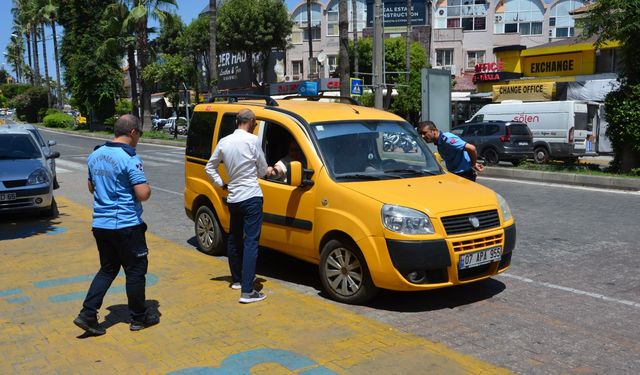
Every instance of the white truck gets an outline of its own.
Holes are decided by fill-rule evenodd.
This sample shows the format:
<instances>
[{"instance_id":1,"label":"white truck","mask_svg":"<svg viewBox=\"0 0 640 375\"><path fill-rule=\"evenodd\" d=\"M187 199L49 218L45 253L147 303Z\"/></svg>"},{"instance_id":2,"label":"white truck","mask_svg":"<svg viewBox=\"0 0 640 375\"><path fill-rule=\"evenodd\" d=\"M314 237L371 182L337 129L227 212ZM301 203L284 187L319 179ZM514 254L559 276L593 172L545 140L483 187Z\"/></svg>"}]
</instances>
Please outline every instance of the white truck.
<instances>
[{"instance_id":1,"label":"white truck","mask_svg":"<svg viewBox=\"0 0 640 375\"><path fill-rule=\"evenodd\" d=\"M549 159L570 160L575 160L580 156L594 154L588 146L587 139L592 133L588 113L587 102L570 101L524 102L507 100L500 103L484 105L468 122L478 122L494 120L513 121L526 123L532 131L534 146L534 160L538 163L546 163Z\"/></svg>"}]
</instances>

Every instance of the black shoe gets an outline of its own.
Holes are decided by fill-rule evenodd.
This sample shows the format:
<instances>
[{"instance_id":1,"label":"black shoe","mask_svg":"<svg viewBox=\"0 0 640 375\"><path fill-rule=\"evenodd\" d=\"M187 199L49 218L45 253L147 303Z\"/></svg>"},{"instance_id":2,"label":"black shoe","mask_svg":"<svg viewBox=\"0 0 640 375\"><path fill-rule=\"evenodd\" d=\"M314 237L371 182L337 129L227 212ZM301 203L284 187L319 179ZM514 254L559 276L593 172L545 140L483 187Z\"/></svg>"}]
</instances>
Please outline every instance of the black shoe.
<instances>
[{"instance_id":1,"label":"black shoe","mask_svg":"<svg viewBox=\"0 0 640 375\"><path fill-rule=\"evenodd\" d=\"M131 321L130 326L130 331L138 331L151 326L158 324L160 321L160 319L158 315L154 313L151 313L146 315L143 321Z\"/></svg>"},{"instance_id":2,"label":"black shoe","mask_svg":"<svg viewBox=\"0 0 640 375\"><path fill-rule=\"evenodd\" d=\"M92 335L97 336L104 335L106 332L106 330L98 324L97 318L91 319L81 316L83 315L78 315L73 322L74 324Z\"/></svg>"}]
</instances>

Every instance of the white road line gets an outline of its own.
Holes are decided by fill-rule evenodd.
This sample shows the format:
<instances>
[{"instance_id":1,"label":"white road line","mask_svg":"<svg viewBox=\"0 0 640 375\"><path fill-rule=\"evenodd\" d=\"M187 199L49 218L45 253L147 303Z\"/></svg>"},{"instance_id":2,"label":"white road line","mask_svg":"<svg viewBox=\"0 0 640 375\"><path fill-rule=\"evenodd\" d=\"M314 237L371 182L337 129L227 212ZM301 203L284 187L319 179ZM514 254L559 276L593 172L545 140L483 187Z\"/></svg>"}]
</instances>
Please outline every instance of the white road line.
<instances>
[{"instance_id":1,"label":"white road line","mask_svg":"<svg viewBox=\"0 0 640 375\"><path fill-rule=\"evenodd\" d=\"M564 188L589 191L598 192L621 194L630 195L640 195L640 191L617 190L613 189L609 189L590 187L561 184L545 182L527 181L510 179L510 178L479 177L478 180L488 180L506 182L541 186L550 187Z\"/></svg>"},{"instance_id":2,"label":"white road line","mask_svg":"<svg viewBox=\"0 0 640 375\"><path fill-rule=\"evenodd\" d=\"M83 164L70 161L62 159L56 159L56 166L60 166L69 168L77 170L86 170L86 164Z\"/></svg>"},{"instance_id":3,"label":"white road line","mask_svg":"<svg viewBox=\"0 0 640 375\"><path fill-rule=\"evenodd\" d=\"M158 190L163 192L170 193L176 195L181 196L184 194L182 193L181 193L165 189L160 188L155 186L152 186L152 190Z\"/></svg>"},{"instance_id":4,"label":"white road line","mask_svg":"<svg viewBox=\"0 0 640 375\"><path fill-rule=\"evenodd\" d=\"M564 291L579 295L583 295L598 299L605 300L603 301L613 302L637 308L640 308L640 303L632 301L613 298L600 294L562 286L549 283L536 281L531 279L507 273L503 273L498 276L506 277L518 280L524 282Z\"/></svg>"},{"instance_id":5,"label":"white road line","mask_svg":"<svg viewBox=\"0 0 640 375\"><path fill-rule=\"evenodd\" d=\"M166 163L162 163L148 160L145 158L143 158L143 165L146 166L165 166L168 164Z\"/></svg>"},{"instance_id":6,"label":"white road line","mask_svg":"<svg viewBox=\"0 0 640 375\"><path fill-rule=\"evenodd\" d=\"M64 173L71 173L72 171L67 169L61 168L56 165L56 172L57 174Z\"/></svg>"},{"instance_id":7,"label":"white road line","mask_svg":"<svg viewBox=\"0 0 640 375\"><path fill-rule=\"evenodd\" d=\"M140 158L146 163L146 160L151 160L159 162L169 163L176 164L184 164L184 160L183 158L179 159L173 159L160 157L141 154L139 154Z\"/></svg>"}]
</instances>

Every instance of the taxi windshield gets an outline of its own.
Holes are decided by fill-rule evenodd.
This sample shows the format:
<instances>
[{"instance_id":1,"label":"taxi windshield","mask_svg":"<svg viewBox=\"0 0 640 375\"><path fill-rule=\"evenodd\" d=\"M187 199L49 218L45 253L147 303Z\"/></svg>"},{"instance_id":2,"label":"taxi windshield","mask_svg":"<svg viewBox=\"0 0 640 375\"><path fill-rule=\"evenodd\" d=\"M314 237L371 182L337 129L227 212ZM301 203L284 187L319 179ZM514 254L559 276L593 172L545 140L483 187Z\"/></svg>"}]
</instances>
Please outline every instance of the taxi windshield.
<instances>
[{"instance_id":1,"label":"taxi windshield","mask_svg":"<svg viewBox=\"0 0 640 375\"><path fill-rule=\"evenodd\" d=\"M405 122L383 121L340 121L342 122L314 123L310 125L318 142L320 153L330 173L336 180L347 181L407 178L442 174L443 172L430 150L411 125Z\"/></svg>"}]
</instances>

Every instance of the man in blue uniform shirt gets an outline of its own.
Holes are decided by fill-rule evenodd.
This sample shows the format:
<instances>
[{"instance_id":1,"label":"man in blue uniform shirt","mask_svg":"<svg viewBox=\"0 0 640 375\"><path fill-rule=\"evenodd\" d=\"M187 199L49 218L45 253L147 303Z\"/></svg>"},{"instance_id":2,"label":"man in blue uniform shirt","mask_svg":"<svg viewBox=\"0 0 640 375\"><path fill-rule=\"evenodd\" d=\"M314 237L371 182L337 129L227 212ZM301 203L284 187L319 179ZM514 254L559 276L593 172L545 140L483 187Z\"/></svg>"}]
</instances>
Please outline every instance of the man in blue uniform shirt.
<instances>
[{"instance_id":1,"label":"man in blue uniform shirt","mask_svg":"<svg viewBox=\"0 0 640 375\"><path fill-rule=\"evenodd\" d=\"M475 146L466 142L456 135L452 133L439 131L436 126L432 121L419 122L417 129L419 134L429 143L434 143L441 157L445 162L447 168L450 172L473 181L476 181L476 172L481 172L484 168L483 164L477 163L477 152Z\"/></svg>"},{"instance_id":2,"label":"man in blue uniform shirt","mask_svg":"<svg viewBox=\"0 0 640 375\"><path fill-rule=\"evenodd\" d=\"M82 310L74 320L76 325L92 335L101 335L107 332L97 322L97 312L101 306L106 292L123 266L126 277L126 290L131 317L130 330L135 331L160 323L158 313L148 313L145 304L145 277L148 265L148 250L145 237L147 227L141 217L142 211L142 202L148 200L151 194L151 190L143 171L143 163L136 153L135 148L143 132L138 118L131 115L123 115L114 124L115 139L95 148L88 160L88 188L94 198L94 204L92 230L99 252L101 268L95 276L84 301Z\"/></svg>"}]
</instances>

